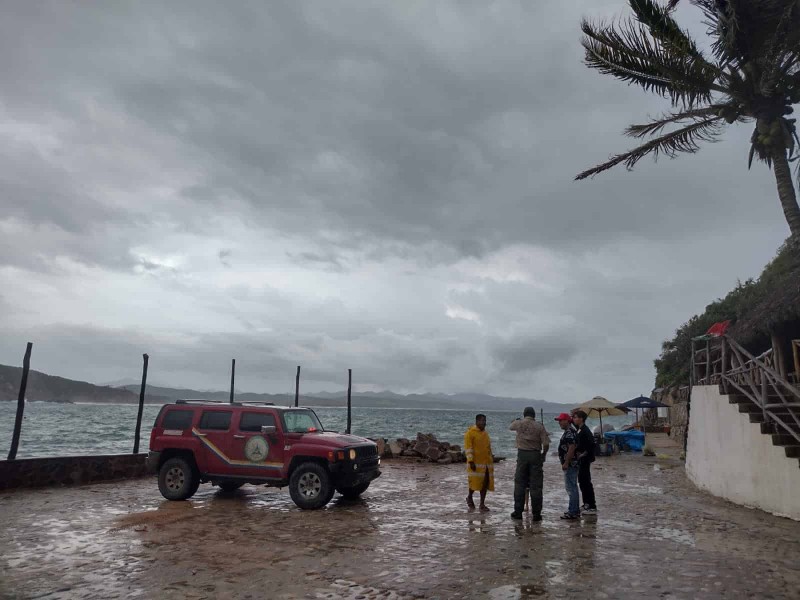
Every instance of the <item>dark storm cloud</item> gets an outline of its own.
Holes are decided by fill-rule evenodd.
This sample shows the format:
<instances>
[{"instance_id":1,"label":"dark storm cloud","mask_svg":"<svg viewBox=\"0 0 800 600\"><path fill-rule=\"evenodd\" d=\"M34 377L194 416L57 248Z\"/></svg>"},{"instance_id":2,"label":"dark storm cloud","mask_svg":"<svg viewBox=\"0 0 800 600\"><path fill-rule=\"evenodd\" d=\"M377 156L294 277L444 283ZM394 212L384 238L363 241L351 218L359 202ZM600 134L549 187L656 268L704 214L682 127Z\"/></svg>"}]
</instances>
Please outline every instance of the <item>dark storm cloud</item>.
<instances>
[{"instance_id":1,"label":"dark storm cloud","mask_svg":"<svg viewBox=\"0 0 800 600\"><path fill-rule=\"evenodd\" d=\"M559 336L547 336L521 335L507 339L495 338L490 343L491 356L502 365L502 370L509 373L534 372L556 365L564 365L578 352L579 346L576 341Z\"/></svg>"},{"instance_id":2,"label":"dark storm cloud","mask_svg":"<svg viewBox=\"0 0 800 600\"><path fill-rule=\"evenodd\" d=\"M33 12L24 4L10 7L4 20L2 76L8 84L3 103L11 117L32 117L31 104L72 124L70 144L103 144L119 123L98 132L93 102L124 118L125 142L144 154L152 150L154 136L166 137L184 160L198 167L193 182L180 191L188 201L225 209L234 197L250 204L264 225L294 232L325 230L355 232L380 244L388 240L413 247L433 239L440 242L437 261L455 255L478 255L507 243L532 240L552 246L571 246L625 232L661 237L695 232L706 219L724 221L751 205L721 176L734 164L743 164L742 146L714 151L723 169L688 161L680 166L698 176L676 178L672 165L642 166L636 174L610 173L592 182L572 182L574 173L628 145L617 133L629 119L642 119L665 104L591 73L581 65L576 17L557 4L496 7L472 5L277 3L241 6L237 11L214 3L129 6L48 5L48 11ZM11 191L16 206L35 222L44 218L71 232L120 217L118 210L73 190L75 183L61 180L51 156L49 168L33 167L36 173L54 171L45 178L24 176ZM437 33L435 26L453 20L464 29ZM531 36L531 26L544 21L552 25ZM44 191L23 182L50 182ZM47 80L48 95L34 93ZM704 201L713 185L717 201ZM171 217L185 223L188 217L179 213Z\"/></svg>"},{"instance_id":3,"label":"dark storm cloud","mask_svg":"<svg viewBox=\"0 0 800 600\"><path fill-rule=\"evenodd\" d=\"M624 9L625 2L579 0L573 3L425 2L120 3L6 2L0 29L0 281L13 299L0 324L17 337L1 356L13 358L28 333L48 342L36 351L59 373L85 372L88 380L116 379L113 369L146 350L179 382L189 385L220 368L223 380L229 358L256 363L265 377L280 380L301 361L316 382L339 381L343 370L357 367L362 381L380 387L464 389L512 384L512 394L535 381L561 386L569 362L582 361L574 394L598 383L613 386L652 378L651 358L665 335L740 278L754 274L786 231L768 170L759 166L746 173L747 129L731 130L725 141L694 156L607 173L587 182L573 182L574 174L632 145L619 132L668 108L665 102L587 70L581 63L579 21L584 14L610 16ZM741 232L753 247L729 244ZM712 232L728 232L729 240L705 240ZM92 378L87 363L110 375ZM69 353L70 340L77 340L81 353Z\"/></svg>"}]
</instances>

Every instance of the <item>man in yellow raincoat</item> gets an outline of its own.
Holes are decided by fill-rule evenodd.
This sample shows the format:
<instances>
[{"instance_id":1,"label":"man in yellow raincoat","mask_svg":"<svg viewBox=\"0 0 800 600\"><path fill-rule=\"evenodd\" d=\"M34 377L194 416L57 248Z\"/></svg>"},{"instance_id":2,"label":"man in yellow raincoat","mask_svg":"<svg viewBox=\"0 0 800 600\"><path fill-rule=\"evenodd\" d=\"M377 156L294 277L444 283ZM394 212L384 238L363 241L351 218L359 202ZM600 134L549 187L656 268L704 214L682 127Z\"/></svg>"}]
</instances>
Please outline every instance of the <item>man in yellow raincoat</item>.
<instances>
[{"instance_id":1,"label":"man in yellow raincoat","mask_svg":"<svg viewBox=\"0 0 800 600\"><path fill-rule=\"evenodd\" d=\"M476 491L480 492L480 510L485 512L490 510L484 502L488 491L494 491L494 461L491 448L491 443L489 435L486 431L486 416L479 413L476 417L476 423L465 433L464 447L467 460L467 468L469 491L466 501L469 509L476 509L472 494Z\"/></svg>"}]
</instances>

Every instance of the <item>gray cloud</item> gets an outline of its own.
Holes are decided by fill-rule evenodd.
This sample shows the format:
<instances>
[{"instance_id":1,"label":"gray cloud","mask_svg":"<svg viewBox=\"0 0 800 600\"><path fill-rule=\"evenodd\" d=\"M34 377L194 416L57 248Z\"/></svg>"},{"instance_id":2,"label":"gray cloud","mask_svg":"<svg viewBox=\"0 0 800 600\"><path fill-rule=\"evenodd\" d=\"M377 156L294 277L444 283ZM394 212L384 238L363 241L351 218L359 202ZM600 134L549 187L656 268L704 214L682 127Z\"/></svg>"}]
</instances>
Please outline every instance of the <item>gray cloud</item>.
<instances>
[{"instance_id":1,"label":"gray cloud","mask_svg":"<svg viewBox=\"0 0 800 600\"><path fill-rule=\"evenodd\" d=\"M521 335L507 339L495 338L490 344L491 354L502 366L503 371L513 373L538 371L559 364L563 365L578 353L579 347L577 341L557 336L550 336L542 337Z\"/></svg>"},{"instance_id":2,"label":"gray cloud","mask_svg":"<svg viewBox=\"0 0 800 600\"><path fill-rule=\"evenodd\" d=\"M646 388L661 338L739 279L755 274L787 232L767 169L745 170L746 127L695 156L574 182L574 174L629 145L619 131L667 107L662 101L588 71L581 63L578 22L584 14L610 16L622 5L582 0L572 3L278 2L230 7L211 2L113 4L9 3L0 27L0 285L4 291L2 362L17 361L19 342L35 335L42 368L102 381L127 368L127 355L151 351L175 383L213 385L209 374L232 357L255 362L279 389L284 372L301 360L320 387L338 381L341 370L357 366L365 385L415 390L478 391L564 397ZM80 349L93 359L86 363L68 348L72 340L92 340ZM703 29L696 11L683 11L694 31Z\"/></svg>"}]
</instances>

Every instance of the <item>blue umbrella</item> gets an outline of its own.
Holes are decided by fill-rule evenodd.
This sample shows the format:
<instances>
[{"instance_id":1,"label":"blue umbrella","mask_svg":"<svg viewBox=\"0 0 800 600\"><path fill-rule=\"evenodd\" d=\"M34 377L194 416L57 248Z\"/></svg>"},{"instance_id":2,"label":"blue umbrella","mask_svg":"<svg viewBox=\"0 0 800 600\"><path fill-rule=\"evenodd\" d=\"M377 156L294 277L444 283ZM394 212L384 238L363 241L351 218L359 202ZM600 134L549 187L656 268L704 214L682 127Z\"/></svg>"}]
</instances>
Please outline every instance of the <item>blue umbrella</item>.
<instances>
[{"instance_id":1,"label":"blue umbrella","mask_svg":"<svg viewBox=\"0 0 800 600\"><path fill-rule=\"evenodd\" d=\"M638 397L617 405L617 408L628 409L634 409L636 412L636 419L638 423L638 409L663 408L668 408L669 406L647 397L640 396Z\"/></svg>"}]
</instances>

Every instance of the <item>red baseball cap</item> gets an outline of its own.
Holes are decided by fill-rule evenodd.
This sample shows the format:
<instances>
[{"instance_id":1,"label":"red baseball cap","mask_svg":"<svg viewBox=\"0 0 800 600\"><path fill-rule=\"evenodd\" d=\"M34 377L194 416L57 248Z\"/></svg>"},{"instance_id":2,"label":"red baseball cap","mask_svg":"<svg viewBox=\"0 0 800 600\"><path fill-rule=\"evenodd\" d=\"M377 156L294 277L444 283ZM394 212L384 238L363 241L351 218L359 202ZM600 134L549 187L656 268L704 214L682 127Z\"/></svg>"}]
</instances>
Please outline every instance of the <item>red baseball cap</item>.
<instances>
[{"instance_id":1,"label":"red baseball cap","mask_svg":"<svg viewBox=\"0 0 800 600\"><path fill-rule=\"evenodd\" d=\"M567 420L568 421L572 421L572 417L567 413L561 413L554 419L557 421Z\"/></svg>"}]
</instances>

